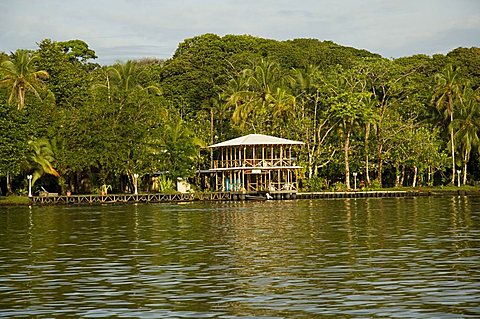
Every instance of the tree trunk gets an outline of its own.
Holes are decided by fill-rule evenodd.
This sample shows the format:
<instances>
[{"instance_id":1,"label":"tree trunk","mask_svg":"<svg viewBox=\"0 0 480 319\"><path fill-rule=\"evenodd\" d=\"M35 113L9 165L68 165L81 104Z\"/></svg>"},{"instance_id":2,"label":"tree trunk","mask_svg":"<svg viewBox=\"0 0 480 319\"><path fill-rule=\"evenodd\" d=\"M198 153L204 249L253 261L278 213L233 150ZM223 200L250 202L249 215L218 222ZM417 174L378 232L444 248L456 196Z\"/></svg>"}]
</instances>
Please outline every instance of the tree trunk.
<instances>
[{"instance_id":1,"label":"tree trunk","mask_svg":"<svg viewBox=\"0 0 480 319\"><path fill-rule=\"evenodd\" d=\"M382 135L382 131L380 127L381 126L381 122L377 124L376 132L378 144L377 148L378 166L377 179L380 186L381 188L382 186L382 178L383 164L383 160L382 156L383 146L381 137Z\"/></svg>"},{"instance_id":2,"label":"tree trunk","mask_svg":"<svg viewBox=\"0 0 480 319\"><path fill-rule=\"evenodd\" d=\"M402 186L404 185L405 177L405 166L403 166L402 169L400 184Z\"/></svg>"},{"instance_id":3,"label":"tree trunk","mask_svg":"<svg viewBox=\"0 0 480 319\"><path fill-rule=\"evenodd\" d=\"M380 186L381 188L382 186L382 182L383 164L383 156L382 152L383 150L383 146L380 145L377 150L378 164L378 168L377 179Z\"/></svg>"},{"instance_id":4,"label":"tree trunk","mask_svg":"<svg viewBox=\"0 0 480 319\"><path fill-rule=\"evenodd\" d=\"M377 179L380 187L384 187L382 185L382 178L383 164L383 160L380 155L378 162L378 172Z\"/></svg>"},{"instance_id":5,"label":"tree trunk","mask_svg":"<svg viewBox=\"0 0 480 319\"><path fill-rule=\"evenodd\" d=\"M430 166L428 166L428 173L427 182L428 186L432 186L433 182L432 184L432 167Z\"/></svg>"},{"instance_id":6,"label":"tree trunk","mask_svg":"<svg viewBox=\"0 0 480 319\"><path fill-rule=\"evenodd\" d=\"M453 128L450 128L451 147L452 149L451 153L452 159L452 185L455 185L455 176L456 172L455 159L454 140L454 137Z\"/></svg>"},{"instance_id":7,"label":"tree trunk","mask_svg":"<svg viewBox=\"0 0 480 319\"><path fill-rule=\"evenodd\" d=\"M127 174L128 179L128 183L130 186L130 192L133 193L135 192L135 180L134 173L130 171L128 171Z\"/></svg>"},{"instance_id":8,"label":"tree trunk","mask_svg":"<svg viewBox=\"0 0 480 319\"><path fill-rule=\"evenodd\" d=\"M312 147L309 143L308 146L307 150L308 158L308 177L309 179L313 177L313 158L315 153L313 148L314 148L314 146Z\"/></svg>"},{"instance_id":9,"label":"tree trunk","mask_svg":"<svg viewBox=\"0 0 480 319\"><path fill-rule=\"evenodd\" d=\"M310 180L313 176L313 156L311 152L309 150L308 155L308 177Z\"/></svg>"},{"instance_id":10,"label":"tree trunk","mask_svg":"<svg viewBox=\"0 0 480 319\"><path fill-rule=\"evenodd\" d=\"M450 127L451 148L452 164L452 185L455 186L455 175L456 171L455 158L454 136L454 132L452 127ZM450 112L450 123L451 125L454 119L453 116L453 101L451 96L449 96Z\"/></svg>"},{"instance_id":11,"label":"tree trunk","mask_svg":"<svg viewBox=\"0 0 480 319\"><path fill-rule=\"evenodd\" d=\"M371 184L369 173L369 154L368 150L369 142L370 122L366 124L365 137L365 175L367 187L368 186L372 185Z\"/></svg>"},{"instance_id":12,"label":"tree trunk","mask_svg":"<svg viewBox=\"0 0 480 319\"><path fill-rule=\"evenodd\" d=\"M18 109L21 110L24 108L25 102L25 88L24 86L20 86L19 89L19 104Z\"/></svg>"},{"instance_id":13,"label":"tree trunk","mask_svg":"<svg viewBox=\"0 0 480 319\"><path fill-rule=\"evenodd\" d=\"M400 182L401 174L399 165L395 166L395 172L396 178L395 183L395 187L400 187Z\"/></svg>"},{"instance_id":14,"label":"tree trunk","mask_svg":"<svg viewBox=\"0 0 480 319\"><path fill-rule=\"evenodd\" d=\"M348 151L349 153L350 134L350 130L347 131L344 143L345 168L345 180L346 188L348 189L352 188L350 186L350 175L349 162L349 158Z\"/></svg>"},{"instance_id":15,"label":"tree trunk","mask_svg":"<svg viewBox=\"0 0 480 319\"><path fill-rule=\"evenodd\" d=\"M11 195L12 193L11 181L10 174L8 171L6 177L7 191L7 195Z\"/></svg>"},{"instance_id":16,"label":"tree trunk","mask_svg":"<svg viewBox=\"0 0 480 319\"><path fill-rule=\"evenodd\" d=\"M414 166L414 174L413 179L412 186L414 189L417 185L417 176L418 170L417 166Z\"/></svg>"},{"instance_id":17,"label":"tree trunk","mask_svg":"<svg viewBox=\"0 0 480 319\"><path fill-rule=\"evenodd\" d=\"M210 108L210 116L211 114L210 123L210 135L211 145L215 144L214 143L214 115L213 108L214 107Z\"/></svg>"},{"instance_id":18,"label":"tree trunk","mask_svg":"<svg viewBox=\"0 0 480 319\"><path fill-rule=\"evenodd\" d=\"M468 154L466 150L465 150L464 154L463 169L463 185L465 185L467 181L467 170L468 158Z\"/></svg>"}]
</instances>

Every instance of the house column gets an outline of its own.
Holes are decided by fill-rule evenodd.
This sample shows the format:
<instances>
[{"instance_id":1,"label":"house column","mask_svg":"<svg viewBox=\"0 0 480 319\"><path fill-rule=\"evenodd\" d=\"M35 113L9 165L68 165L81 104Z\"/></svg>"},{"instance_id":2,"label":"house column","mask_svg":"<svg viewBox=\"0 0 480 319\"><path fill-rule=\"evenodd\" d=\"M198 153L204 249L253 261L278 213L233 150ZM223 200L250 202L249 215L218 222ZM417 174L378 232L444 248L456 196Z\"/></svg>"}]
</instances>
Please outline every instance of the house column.
<instances>
[{"instance_id":1,"label":"house column","mask_svg":"<svg viewBox=\"0 0 480 319\"><path fill-rule=\"evenodd\" d=\"M242 177L242 186L245 190L247 189L246 186L245 176L245 172L243 169L241 173Z\"/></svg>"},{"instance_id":2,"label":"house column","mask_svg":"<svg viewBox=\"0 0 480 319\"><path fill-rule=\"evenodd\" d=\"M255 150L255 146L253 144L252 148L253 150L252 155L253 153L252 158L253 156L252 162L252 166L254 167L256 166L255 162L256 158Z\"/></svg>"},{"instance_id":3,"label":"house column","mask_svg":"<svg viewBox=\"0 0 480 319\"><path fill-rule=\"evenodd\" d=\"M269 192L270 190L271 185L272 187L271 176L271 170L268 170L268 183L267 188Z\"/></svg>"},{"instance_id":4,"label":"house column","mask_svg":"<svg viewBox=\"0 0 480 319\"><path fill-rule=\"evenodd\" d=\"M264 145L262 145L262 166L265 166L265 152Z\"/></svg>"},{"instance_id":5,"label":"house column","mask_svg":"<svg viewBox=\"0 0 480 319\"><path fill-rule=\"evenodd\" d=\"M246 162L247 158L246 157L246 146L244 146L243 153L244 153L243 160L243 164L244 168L246 166Z\"/></svg>"},{"instance_id":6,"label":"house column","mask_svg":"<svg viewBox=\"0 0 480 319\"><path fill-rule=\"evenodd\" d=\"M283 147L284 146L280 145L280 166L283 166Z\"/></svg>"},{"instance_id":7,"label":"house column","mask_svg":"<svg viewBox=\"0 0 480 319\"><path fill-rule=\"evenodd\" d=\"M281 190L281 169L278 169L278 176L277 185L278 183L277 187L277 190Z\"/></svg>"},{"instance_id":8,"label":"house column","mask_svg":"<svg viewBox=\"0 0 480 319\"><path fill-rule=\"evenodd\" d=\"M221 154L220 158L221 162L219 166L219 168L223 168L224 166L224 157L223 150L224 152L223 148L220 148L220 152Z\"/></svg>"},{"instance_id":9,"label":"house column","mask_svg":"<svg viewBox=\"0 0 480 319\"><path fill-rule=\"evenodd\" d=\"M274 164L274 149L272 144L271 146L271 165L273 168Z\"/></svg>"}]
</instances>

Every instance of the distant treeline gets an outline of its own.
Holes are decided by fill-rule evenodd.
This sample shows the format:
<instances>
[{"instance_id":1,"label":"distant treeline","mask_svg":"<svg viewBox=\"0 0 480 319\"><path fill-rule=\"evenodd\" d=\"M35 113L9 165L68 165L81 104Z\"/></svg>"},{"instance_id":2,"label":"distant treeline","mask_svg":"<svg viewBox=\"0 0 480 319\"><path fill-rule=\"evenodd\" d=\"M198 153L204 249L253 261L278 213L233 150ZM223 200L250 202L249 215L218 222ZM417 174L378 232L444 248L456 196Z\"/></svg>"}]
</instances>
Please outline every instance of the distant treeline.
<instances>
[{"instance_id":1,"label":"distant treeline","mask_svg":"<svg viewBox=\"0 0 480 319\"><path fill-rule=\"evenodd\" d=\"M243 35L221 36L206 34L182 41L171 59L163 60L148 58L102 66L95 63L96 53L82 40L58 42L47 39L41 41L35 51L18 50L12 54L0 53L0 191L25 193L28 175L32 175L35 188L45 187L52 191L81 193L111 189L114 193L131 189L137 173L144 191L149 189L147 177L155 173L161 174L163 189L171 186L170 180L195 176L195 170L209 168L209 153L202 150L206 145L251 133L267 134L305 142L297 151L298 160L305 169L300 174L303 187L310 190L351 188L354 172L360 186L370 187L466 184L480 179L479 133L480 127L480 48L458 48L445 55L418 55L391 60L370 52L314 39L279 41Z\"/></svg>"}]
</instances>

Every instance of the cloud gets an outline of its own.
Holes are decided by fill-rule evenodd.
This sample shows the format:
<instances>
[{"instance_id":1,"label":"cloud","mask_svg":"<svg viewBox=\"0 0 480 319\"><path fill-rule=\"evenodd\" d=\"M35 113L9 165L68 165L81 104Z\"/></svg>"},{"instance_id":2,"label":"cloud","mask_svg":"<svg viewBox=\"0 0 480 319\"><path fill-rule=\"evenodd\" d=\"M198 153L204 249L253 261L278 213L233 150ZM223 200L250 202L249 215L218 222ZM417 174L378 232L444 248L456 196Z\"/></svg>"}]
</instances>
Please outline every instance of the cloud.
<instances>
[{"instance_id":1,"label":"cloud","mask_svg":"<svg viewBox=\"0 0 480 319\"><path fill-rule=\"evenodd\" d=\"M181 0L173 1L151 0L93 0L75 1L53 0L17 0L0 3L0 18L4 26L0 38L0 50L9 52L19 48L36 48L35 43L47 38L58 41L73 39L83 39L96 51L101 63L111 63L117 60L147 56L166 58L171 56L180 42L187 38L206 33L227 34L248 34L281 40L297 38L316 38L365 49L390 57L396 57L418 53L445 53L457 46L478 46L480 25L480 2L473 0L425 0L421 1L409 0L343 0L305 0L298 2L283 0Z\"/></svg>"}]
</instances>

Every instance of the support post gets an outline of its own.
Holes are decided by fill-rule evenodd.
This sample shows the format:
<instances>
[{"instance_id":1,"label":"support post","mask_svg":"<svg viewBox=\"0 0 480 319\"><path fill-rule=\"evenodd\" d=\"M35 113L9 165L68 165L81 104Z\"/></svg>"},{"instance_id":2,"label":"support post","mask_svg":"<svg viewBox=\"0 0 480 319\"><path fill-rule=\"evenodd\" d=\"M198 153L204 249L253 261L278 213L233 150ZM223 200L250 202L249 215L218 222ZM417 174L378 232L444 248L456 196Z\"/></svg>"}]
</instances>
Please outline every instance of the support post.
<instances>
[{"instance_id":1,"label":"support post","mask_svg":"<svg viewBox=\"0 0 480 319\"><path fill-rule=\"evenodd\" d=\"M134 179L134 194L137 195L138 193L138 176L139 176L136 172L134 175L133 173Z\"/></svg>"},{"instance_id":2,"label":"support post","mask_svg":"<svg viewBox=\"0 0 480 319\"><path fill-rule=\"evenodd\" d=\"M28 183L28 197L32 197L32 180L33 176L31 175L27 175Z\"/></svg>"}]
</instances>

